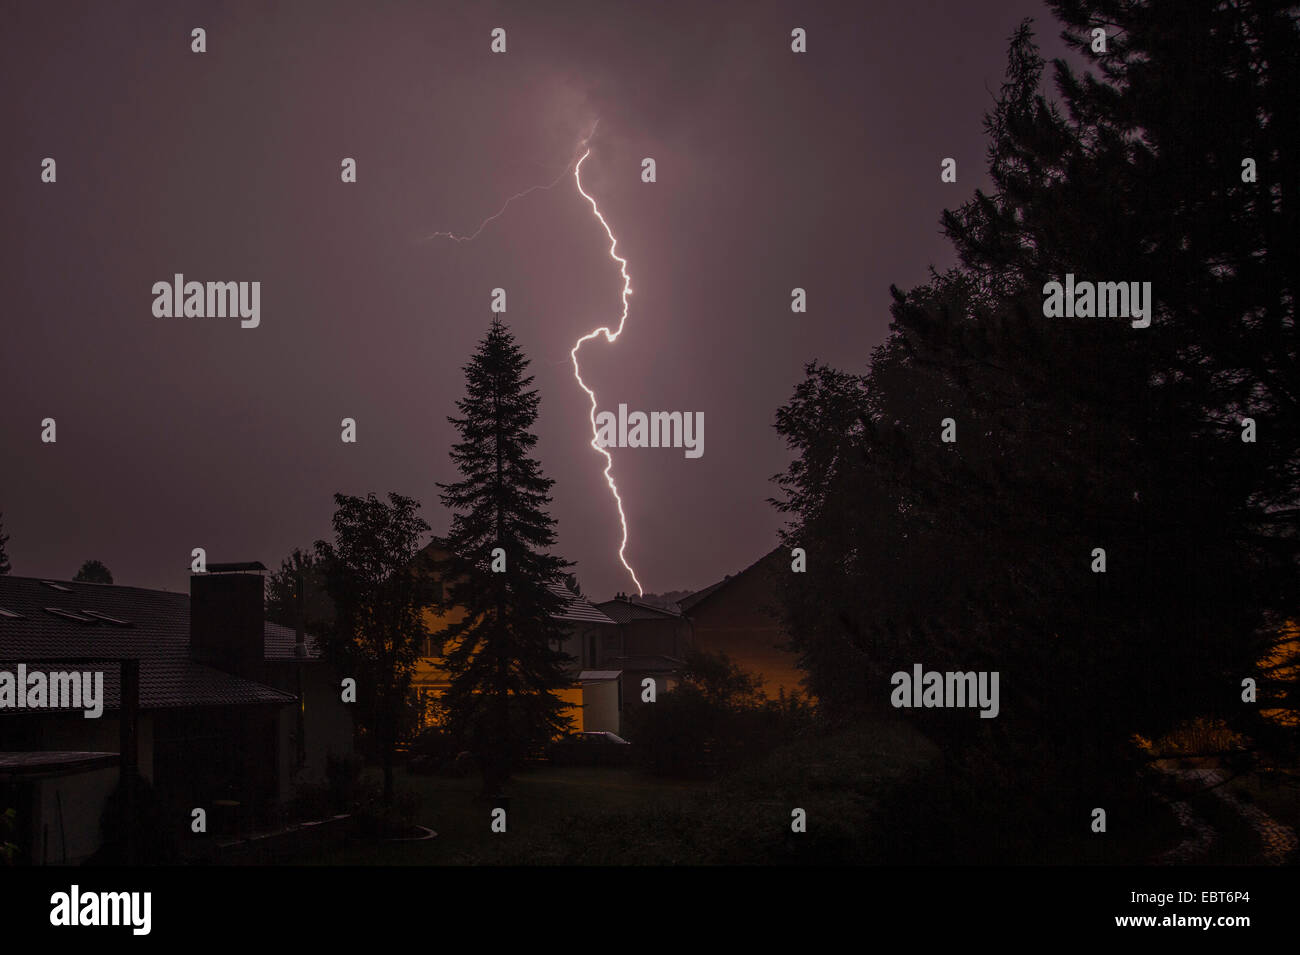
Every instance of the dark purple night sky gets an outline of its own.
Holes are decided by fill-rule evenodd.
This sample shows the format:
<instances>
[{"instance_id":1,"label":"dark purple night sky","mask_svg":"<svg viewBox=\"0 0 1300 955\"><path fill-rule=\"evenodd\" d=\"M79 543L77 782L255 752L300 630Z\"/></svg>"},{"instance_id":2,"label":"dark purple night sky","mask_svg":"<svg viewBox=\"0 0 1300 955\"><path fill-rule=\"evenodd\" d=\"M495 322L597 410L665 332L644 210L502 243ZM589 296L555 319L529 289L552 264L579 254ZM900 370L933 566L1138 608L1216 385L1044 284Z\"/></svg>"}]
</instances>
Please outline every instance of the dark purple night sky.
<instances>
[{"instance_id":1,"label":"dark purple night sky","mask_svg":"<svg viewBox=\"0 0 1300 955\"><path fill-rule=\"evenodd\" d=\"M88 557L105 561L119 583L185 590L191 548L205 547L210 561L261 560L273 568L292 549L329 535L334 492L398 491L418 498L435 533L449 525L433 485L451 479L449 415L465 389L462 368L489 324L490 289L507 289L507 320L529 358L542 399L537 454L550 477L560 542L587 593L602 598L631 584L617 561L618 523L567 354L580 333L618 320L621 280L601 229L570 180L515 203L472 244L421 240L436 230L471 232L511 194L556 178L597 116L601 122L582 176L616 234L634 287L627 329L617 343L584 346L582 371L605 408L704 412L705 455L690 461L677 449L613 450L630 526L628 555L648 591L700 588L751 563L774 545L780 516L765 502L789 457L771 422L812 358L860 371L888 328L889 283L910 287L953 262L937 218L985 182L982 119L1002 78L1008 37L1022 16L1034 16L1046 54L1059 53L1058 26L1035 0L857 3L313 3L6 3L0 45L4 310L0 370L0 503L14 574L69 578ZM195 281L261 281L261 327L243 330L236 319L154 318L151 285L178 272ZM940 183L940 159L957 158L959 183ZM341 158L357 159L358 183L340 183ZM794 286L808 290L808 314L789 311ZM358 444L341 443L339 421L357 419ZM508 53L490 53L490 30L507 29ZM807 30L809 53L790 52L791 28ZM206 28L208 53L190 52L190 30ZM40 182L41 160L57 159L57 184ZM57 419L57 444L42 444L40 421ZM640 160L656 159L658 182L641 183Z\"/></svg>"}]
</instances>

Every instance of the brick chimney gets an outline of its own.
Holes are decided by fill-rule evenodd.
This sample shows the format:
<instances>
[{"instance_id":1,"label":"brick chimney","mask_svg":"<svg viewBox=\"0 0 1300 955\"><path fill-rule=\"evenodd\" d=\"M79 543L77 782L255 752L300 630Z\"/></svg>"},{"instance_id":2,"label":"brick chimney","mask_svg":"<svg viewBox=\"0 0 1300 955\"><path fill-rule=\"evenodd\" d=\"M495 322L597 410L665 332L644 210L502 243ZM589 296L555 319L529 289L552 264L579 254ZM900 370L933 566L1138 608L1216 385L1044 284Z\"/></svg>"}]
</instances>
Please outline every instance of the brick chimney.
<instances>
[{"instance_id":1,"label":"brick chimney","mask_svg":"<svg viewBox=\"0 0 1300 955\"><path fill-rule=\"evenodd\" d=\"M231 564L208 564L208 573L192 574L190 582L190 656L197 661L249 679L258 679L264 664L264 583L262 574L267 569L259 562Z\"/></svg>"}]
</instances>

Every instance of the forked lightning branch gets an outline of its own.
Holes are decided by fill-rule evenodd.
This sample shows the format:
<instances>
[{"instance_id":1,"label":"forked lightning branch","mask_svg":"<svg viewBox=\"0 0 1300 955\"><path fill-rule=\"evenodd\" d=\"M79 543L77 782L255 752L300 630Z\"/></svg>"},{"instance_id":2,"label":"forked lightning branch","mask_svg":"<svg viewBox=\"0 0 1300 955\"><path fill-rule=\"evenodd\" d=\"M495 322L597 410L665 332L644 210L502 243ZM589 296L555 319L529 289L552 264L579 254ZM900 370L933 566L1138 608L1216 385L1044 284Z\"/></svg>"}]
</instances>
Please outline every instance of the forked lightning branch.
<instances>
[{"instance_id":1,"label":"forked lightning branch","mask_svg":"<svg viewBox=\"0 0 1300 955\"><path fill-rule=\"evenodd\" d=\"M685 447L687 457L696 458L703 453L703 413L696 412L693 420L689 412L655 412L660 418L649 418L642 412L633 412L631 433L625 405L620 405L619 425L615 430L604 417L612 412L601 412L603 425L597 422L597 397L582 377L578 355L583 344L602 335L611 345L622 333L629 314L628 298L632 293L626 260L617 254L617 240L593 197L582 188L581 167L591 153L589 145L598 125L598 119L591 131L579 144L584 153L573 165L575 185L579 193L590 203L592 211L610 241L609 255L619 266L623 282L620 317L616 329L600 326L581 336L574 344L570 352L575 379L590 400L589 417L592 435L590 446L605 458L603 475L615 502L622 532L617 556L642 595L645 591L626 557L628 529L622 498L612 473L613 459L605 447ZM504 214L511 203L534 192L553 188L565 173L548 184L534 186L508 197L497 212L483 220L475 231L465 236L446 231L436 232L426 238L447 238L457 242L468 242L477 238L490 223ZM635 419L638 415L645 421L643 425ZM661 434L665 443L659 444Z\"/></svg>"}]
</instances>

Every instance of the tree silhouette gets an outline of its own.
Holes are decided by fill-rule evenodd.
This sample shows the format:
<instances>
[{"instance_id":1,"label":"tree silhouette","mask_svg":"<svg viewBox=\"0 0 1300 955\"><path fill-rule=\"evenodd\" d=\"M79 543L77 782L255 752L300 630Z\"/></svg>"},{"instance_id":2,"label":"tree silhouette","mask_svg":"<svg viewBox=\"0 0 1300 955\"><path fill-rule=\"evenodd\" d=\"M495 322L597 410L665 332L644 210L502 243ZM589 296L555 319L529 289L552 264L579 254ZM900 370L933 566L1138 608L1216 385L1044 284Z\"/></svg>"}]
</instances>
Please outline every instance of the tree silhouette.
<instances>
[{"instance_id":1,"label":"tree silhouette","mask_svg":"<svg viewBox=\"0 0 1300 955\"><path fill-rule=\"evenodd\" d=\"M528 455L538 440L532 430L540 399L525 374L528 362L506 326L496 318L466 368L466 396L456 402L462 417L448 418L462 436L450 453L462 477L459 481L439 485L441 502L455 513L445 544L452 555L444 571L453 604L466 608L465 618L445 631L445 665L452 674L450 686L441 699L449 731L468 742L480 763L486 795L497 795L509 778L512 762L570 726L555 691L572 683L562 668L568 657L557 648L564 634L552 616L564 603L547 586L561 582L570 563L547 552L554 542L554 520L546 513L552 481L544 477L539 463Z\"/></svg>"},{"instance_id":2,"label":"tree silhouette","mask_svg":"<svg viewBox=\"0 0 1300 955\"><path fill-rule=\"evenodd\" d=\"M304 630L316 637L331 631L334 621L334 609L327 590L323 564L315 553L295 548L289 556L282 561L279 569L267 575L265 619L289 628L298 627L300 611ZM300 605L298 591L300 578L303 586L302 600Z\"/></svg>"},{"instance_id":3,"label":"tree silhouette","mask_svg":"<svg viewBox=\"0 0 1300 955\"><path fill-rule=\"evenodd\" d=\"M394 759L397 742L408 724L409 692L413 670L425 632L422 613L432 597L427 577L412 570L413 562L429 526L415 513L420 505L414 499L390 492L387 504L372 493L364 498L335 494L334 542L319 541L315 544L320 568L336 612L334 628L321 635L324 653L344 677L356 678L356 719L383 765L385 802L392 803Z\"/></svg>"},{"instance_id":4,"label":"tree silhouette","mask_svg":"<svg viewBox=\"0 0 1300 955\"><path fill-rule=\"evenodd\" d=\"M7 555L6 546L9 537L3 533L3 513L0 511L0 575L7 574L10 572L11 568Z\"/></svg>"},{"instance_id":5,"label":"tree silhouette","mask_svg":"<svg viewBox=\"0 0 1300 955\"><path fill-rule=\"evenodd\" d=\"M88 582L104 584L113 584L112 574L104 564L97 560L86 560L72 580L76 582Z\"/></svg>"},{"instance_id":6,"label":"tree silhouette","mask_svg":"<svg viewBox=\"0 0 1300 955\"><path fill-rule=\"evenodd\" d=\"M1118 769L1132 733L1157 733L1192 715L1249 716L1238 690L1296 608L1300 445L1294 304L1296 269L1297 24L1280 3L1053 3L1068 40L1102 72L1079 77L1063 62L1055 64L1059 106L1040 93L1043 65L1026 22L1012 39L1006 83L987 122L992 193L981 193L942 219L962 264L909 293L894 290L892 334L860 377L813 365L776 422L798 459L777 480L783 493L776 505L792 517L785 542L809 549L824 573L788 576L786 621L816 690L847 709L883 698L890 672L912 666L1003 671L1002 717L984 724L950 712L925 712L926 730L958 752L976 734L997 739L1002 752L1047 748L1084 778ZM1148 329L1117 318L1048 318L1043 315L1044 284L1068 273L1090 281L1151 281L1156 308ZM1269 432L1269 440L1243 444L1241 418L1250 416ZM1244 156L1258 157L1260 182L1242 182ZM1107 30L1107 53L1092 53L1093 28ZM940 439L944 418L954 419L957 441ZM1091 572L1098 546L1106 552L1106 573Z\"/></svg>"}]
</instances>

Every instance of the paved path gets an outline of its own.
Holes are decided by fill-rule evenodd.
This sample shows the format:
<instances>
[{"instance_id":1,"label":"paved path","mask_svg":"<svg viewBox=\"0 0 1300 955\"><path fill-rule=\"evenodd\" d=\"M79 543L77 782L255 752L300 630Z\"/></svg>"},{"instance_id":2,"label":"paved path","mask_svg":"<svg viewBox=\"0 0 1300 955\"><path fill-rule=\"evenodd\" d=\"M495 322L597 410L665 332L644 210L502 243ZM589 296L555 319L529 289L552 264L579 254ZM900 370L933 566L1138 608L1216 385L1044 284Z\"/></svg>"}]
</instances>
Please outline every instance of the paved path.
<instances>
[{"instance_id":1,"label":"paved path","mask_svg":"<svg viewBox=\"0 0 1300 955\"><path fill-rule=\"evenodd\" d=\"M1255 864L1282 865L1297 846L1297 837L1294 829L1279 822L1254 804L1246 802L1220 784L1228 777L1222 770L1205 768L1189 769L1166 769L1162 770L1175 778L1191 781L1217 798L1242 817L1260 843L1260 851L1250 861ZM1183 841L1157 858L1159 864L1189 864L1203 861L1218 838L1218 833L1185 801L1176 801L1161 797L1167 802L1187 834Z\"/></svg>"}]
</instances>

